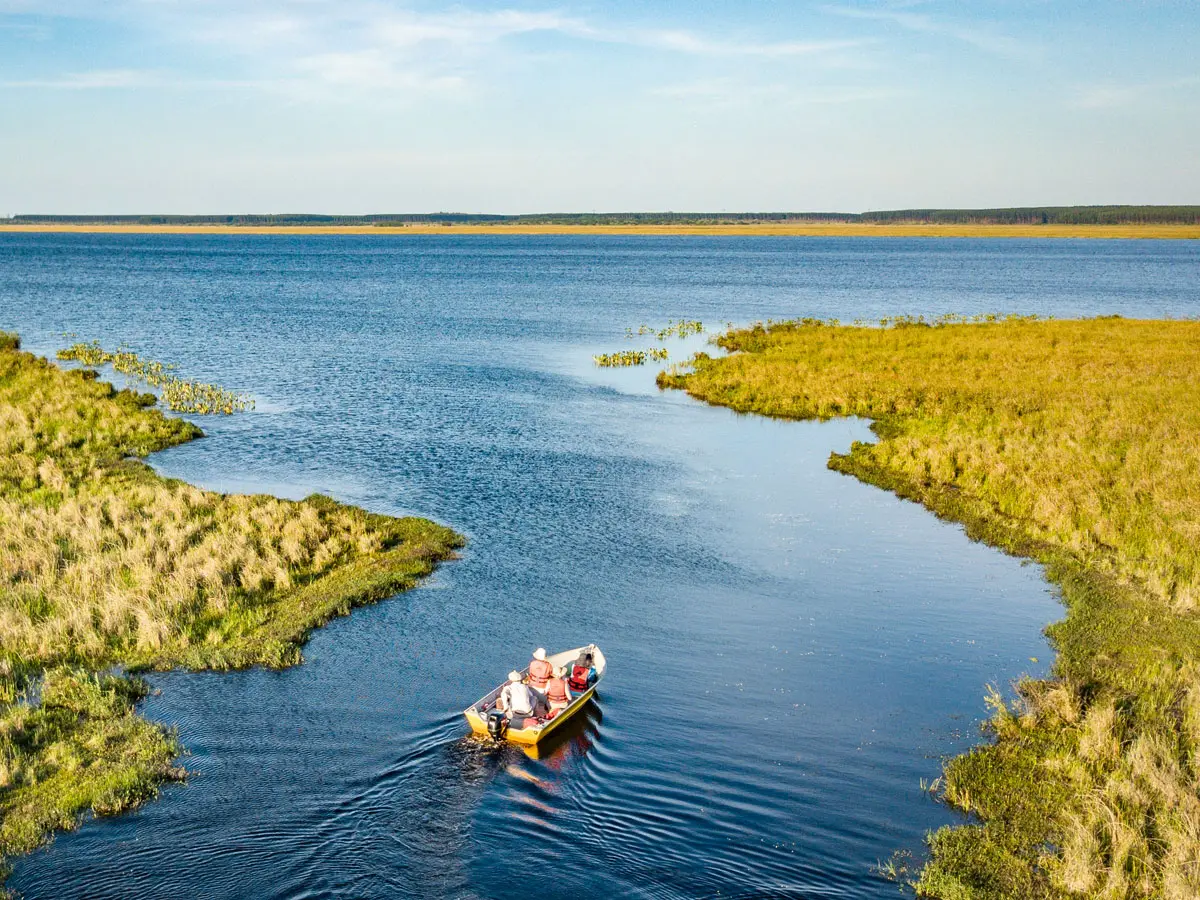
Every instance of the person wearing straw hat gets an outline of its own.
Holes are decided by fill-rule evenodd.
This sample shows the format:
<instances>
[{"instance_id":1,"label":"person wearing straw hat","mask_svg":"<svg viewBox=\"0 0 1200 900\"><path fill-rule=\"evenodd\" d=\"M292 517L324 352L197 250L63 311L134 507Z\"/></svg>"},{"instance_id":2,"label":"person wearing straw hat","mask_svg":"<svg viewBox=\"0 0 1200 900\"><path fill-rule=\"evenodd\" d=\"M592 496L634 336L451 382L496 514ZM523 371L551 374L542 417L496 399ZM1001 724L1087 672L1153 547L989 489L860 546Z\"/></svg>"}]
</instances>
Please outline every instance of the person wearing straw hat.
<instances>
[{"instance_id":1,"label":"person wearing straw hat","mask_svg":"<svg viewBox=\"0 0 1200 900\"><path fill-rule=\"evenodd\" d=\"M523 719L529 717L536 717L539 713L542 703L539 695L523 682L521 674L515 670L509 673L508 682L502 690L497 705L511 719Z\"/></svg>"},{"instance_id":2,"label":"person wearing straw hat","mask_svg":"<svg viewBox=\"0 0 1200 900\"><path fill-rule=\"evenodd\" d=\"M528 682L530 687L540 695L544 695L549 681L553 674L553 665L546 659L546 650L540 647L534 651L532 660L529 666Z\"/></svg>"},{"instance_id":3,"label":"person wearing straw hat","mask_svg":"<svg viewBox=\"0 0 1200 900\"><path fill-rule=\"evenodd\" d=\"M553 718L557 713L569 706L572 699L571 691L567 683L565 666L554 667L553 676L547 684L546 698L549 709L549 717Z\"/></svg>"}]
</instances>

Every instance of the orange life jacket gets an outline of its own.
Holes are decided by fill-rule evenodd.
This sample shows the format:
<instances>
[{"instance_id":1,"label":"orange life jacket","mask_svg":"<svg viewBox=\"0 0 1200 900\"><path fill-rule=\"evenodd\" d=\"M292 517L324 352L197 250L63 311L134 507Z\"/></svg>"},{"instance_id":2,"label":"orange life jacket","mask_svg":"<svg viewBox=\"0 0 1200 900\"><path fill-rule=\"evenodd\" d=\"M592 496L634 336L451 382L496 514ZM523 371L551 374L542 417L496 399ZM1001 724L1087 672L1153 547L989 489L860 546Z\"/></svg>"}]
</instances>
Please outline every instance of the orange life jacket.
<instances>
[{"instance_id":1,"label":"orange life jacket","mask_svg":"<svg viewBox=\"0 0 1200 900\"><path fill-rule=\"evenodd\" d=\"M561 678L553 678L548 682L546 696L547 701L551 703L568 703L569 701L567 690L567 684L565 680Z\"/></svg>"},{"instance_id":2,"label":"orange life jacket","mask_svg":"<svg viewBox=\"0 0 1200 900\"><path fill-rule=\"evenodd\" d=\"M540 690L544 690L548 681L553 673L553 667L549 661L536 659L531 661L529 668L529 684L534 687Z\"/></svg>"},{"instance_id":3,"label":"orange life jacket","mask_svg":"<svg viewBox=\"0 0 1200 900\"><path fill-rule=\"evenodd\" d=\"M571 676L569 680L570 687L574 690L581 692L587 690L589 683L589 678L591 667L575 664L573 667Z\"/></svg>"}]
</instances>

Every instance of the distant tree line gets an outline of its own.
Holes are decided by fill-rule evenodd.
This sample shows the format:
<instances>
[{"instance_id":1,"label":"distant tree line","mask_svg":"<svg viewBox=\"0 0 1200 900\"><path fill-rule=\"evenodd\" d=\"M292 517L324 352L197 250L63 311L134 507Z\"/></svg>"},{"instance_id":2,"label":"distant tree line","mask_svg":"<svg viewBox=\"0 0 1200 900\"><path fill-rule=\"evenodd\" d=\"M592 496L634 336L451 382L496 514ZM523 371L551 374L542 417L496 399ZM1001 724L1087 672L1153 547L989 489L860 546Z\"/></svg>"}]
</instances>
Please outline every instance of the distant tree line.
<instances>
[{"instance_id":1,"label":"distant tree line","mask_svg":"<svg viewBox=\"0 0 1200 900\"><path fill-rule=\"evenodd\" d=\"M986 209L918 209L870 212L852 218L858 221L882 223L979 224L1035 224L1092 225L1149 224L1200 224L1200 206L1109 205L1105 206L1031 207Z\"/></svg>"},{"instance_id":2,"label":"distant tree line","mask_svg":"<svg viewBox=\"0 0 1200 900\"><path fill-rule=\"evenodd\" d=\"M308 214L238 215L58 215L24 214L0 221L14 224L147 225L306 226L354 225L397 226L421 224L626 225L793 224L809 223L1095 225L1148 224L1200 224L1200 206L1162 206L1113 205L1105 206L1036 207L982 209L912 209L861 213L737 212L550 213L518 215L498 215L443 212L423 214L379 214L355 216Z\"/></svg>"}]
</instances>

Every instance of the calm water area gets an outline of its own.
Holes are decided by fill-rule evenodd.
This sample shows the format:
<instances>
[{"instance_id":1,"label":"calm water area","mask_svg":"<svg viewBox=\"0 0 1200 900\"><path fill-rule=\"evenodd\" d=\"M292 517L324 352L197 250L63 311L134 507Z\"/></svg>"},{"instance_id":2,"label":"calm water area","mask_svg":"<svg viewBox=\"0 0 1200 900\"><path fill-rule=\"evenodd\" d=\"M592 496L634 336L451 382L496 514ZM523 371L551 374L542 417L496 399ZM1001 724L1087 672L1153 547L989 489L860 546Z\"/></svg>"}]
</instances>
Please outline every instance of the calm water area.
<instances>
[{"instance_id":1,"label":"calm water area","mask_svg":"<svg viewBox=\"0 0 1200 900\"><path fill-rule=\"evenodd\" d=\"M596 370L591 354L639 346L624 329L686 316L714 327L766 318L998 312L1179 317L1200 315L1200 242L896 239L442 236L385 237L0 235L0 328L20 331L27 349L51 355L71 333L179 364L183 374L254 393L257 412L199 420L208 437L150 458L157 470L211 489L300 497L319 491L378 512L424 514L466 534L469 547L422 588L331 623L311 638L303 665L286 671L154 675L145 715L177 727L193 777L134 814L92 822L17 863L9 886L28 898L446 897L473 898L896 897L897 888L871 872L896 849L919 851L925 831L959 819L922 793L946 757L979 742L985 686L1046 672L1052 657L1040 630L1062 612L1039 569L977 544L917 506L825 469L829 453L871 436L866 422L792 423L745 417L654 388L655 369ZM540 645L556 650L594 640L611 666L593 710L537 759L468 741L461 712ZM675 360L704 344L668 341Z\"/></svg>"}]
</instances>

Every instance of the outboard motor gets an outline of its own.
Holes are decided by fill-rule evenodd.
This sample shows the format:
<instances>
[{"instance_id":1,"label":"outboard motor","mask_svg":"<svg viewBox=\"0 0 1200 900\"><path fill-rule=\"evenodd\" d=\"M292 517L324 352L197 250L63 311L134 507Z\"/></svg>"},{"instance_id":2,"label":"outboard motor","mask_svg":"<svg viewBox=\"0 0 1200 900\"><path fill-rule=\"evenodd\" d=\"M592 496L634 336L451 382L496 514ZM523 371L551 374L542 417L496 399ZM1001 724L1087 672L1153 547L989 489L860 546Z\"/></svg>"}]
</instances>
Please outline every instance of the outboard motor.
<instances>
[{"instance_id":1,"label":"outboard motor","mask_svg":"<svg viewBox=\"0 0 1200 900\"><path fill-rule=\"evenodd\" d=\"M494 740L499 741L504 738L508 727L508 720L504 712L493 708L488 714L486 721L488 734Z\"/></svg>"}]
</instances>

